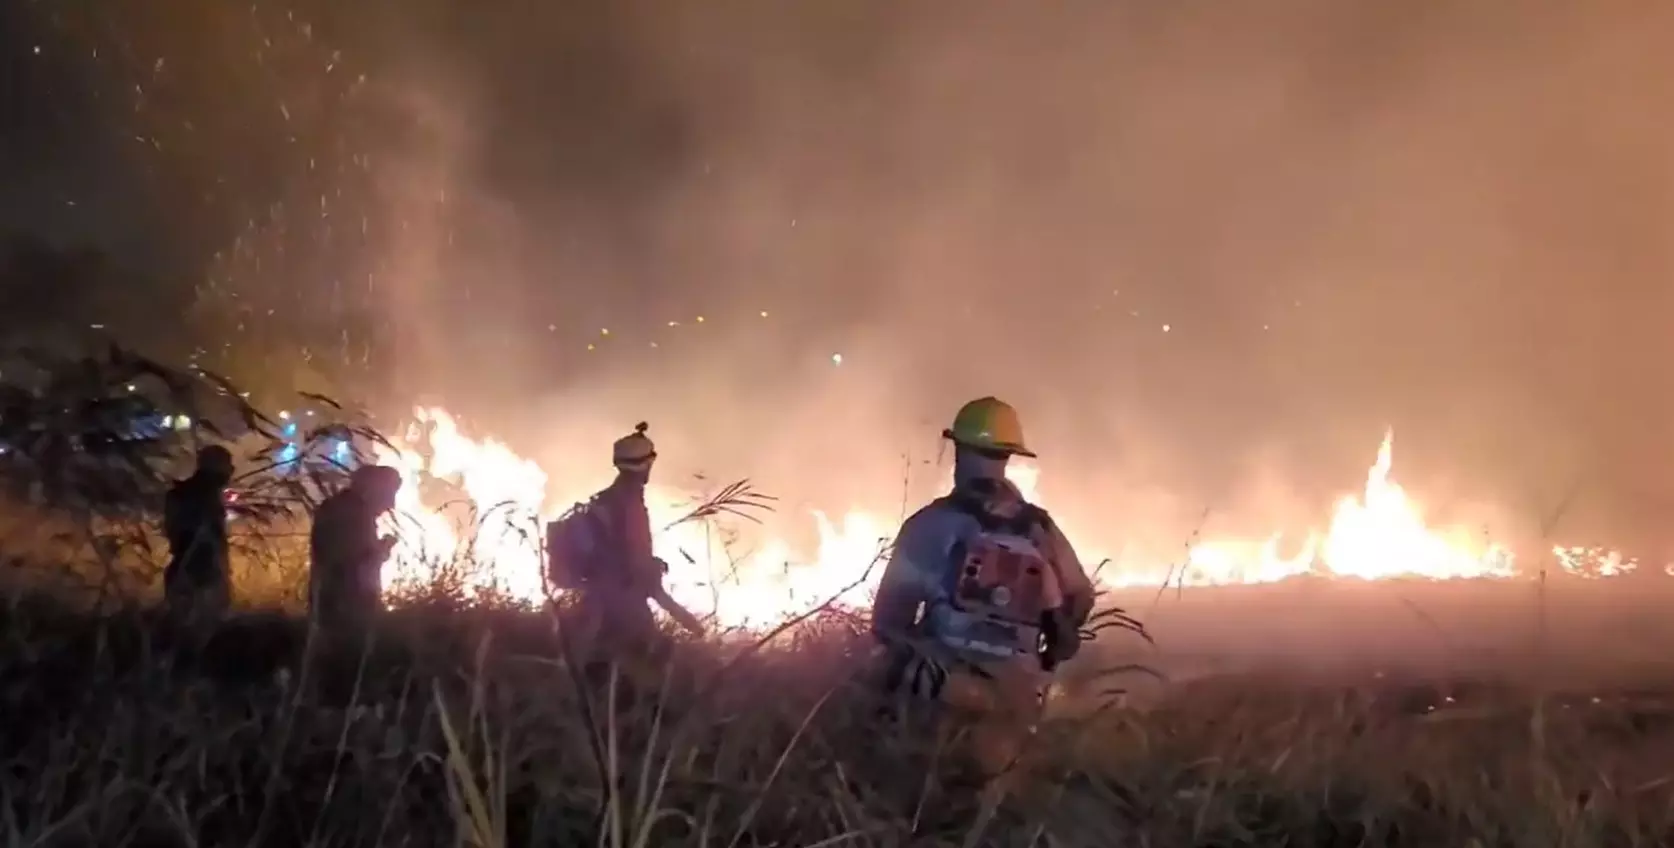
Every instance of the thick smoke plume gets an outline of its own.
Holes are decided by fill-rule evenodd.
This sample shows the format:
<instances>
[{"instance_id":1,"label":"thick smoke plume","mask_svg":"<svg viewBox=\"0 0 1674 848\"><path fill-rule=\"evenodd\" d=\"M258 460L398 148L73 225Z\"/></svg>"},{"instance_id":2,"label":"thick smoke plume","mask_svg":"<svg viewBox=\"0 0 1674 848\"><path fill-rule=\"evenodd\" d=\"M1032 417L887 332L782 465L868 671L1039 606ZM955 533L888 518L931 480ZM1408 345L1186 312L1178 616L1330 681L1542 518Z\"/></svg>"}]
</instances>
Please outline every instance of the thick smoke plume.
<instances>
[{"instance_id":1,"label":"thick smoke plume","mask_svg":"<svg viewBox=\"0 0 1674 848\"><path fill-rule=\"evenodd\" d=\"M915 467L915 497L938 484L936 435L960 401L992 392L1018 404L1041 455L1049 504L1120 542L1180 543L1209 509L1207 532L1259 534L1320 522L1334 496L1357 488L1386 425L1398 433L1396 474L1445 521L1498 523L1497 534L1530 540L1562 503L1564 536L1651 546L1669 492L1666 383L1670 199L1669 10L1648 4L1532 4L1274 2L896 3L813 2L454 4L431 2L218 12L217 41L170 31L161 23L79 29L79 46L124 35L127 74L143 68L169 94L106 101L149 127L135 161L194 144L173 167L196 186L243 179L236 233L206 214L191 237L220 251L210 275L244 297L283 301L273 319L365 326L383 348L392 404L427 393L565 473L597 475L609 439L648 418L670 470L748 474L796 504L899 506L904 467ZM149 196L155 211L187 204L163 180Z\"/></svg>"}]
</instances>

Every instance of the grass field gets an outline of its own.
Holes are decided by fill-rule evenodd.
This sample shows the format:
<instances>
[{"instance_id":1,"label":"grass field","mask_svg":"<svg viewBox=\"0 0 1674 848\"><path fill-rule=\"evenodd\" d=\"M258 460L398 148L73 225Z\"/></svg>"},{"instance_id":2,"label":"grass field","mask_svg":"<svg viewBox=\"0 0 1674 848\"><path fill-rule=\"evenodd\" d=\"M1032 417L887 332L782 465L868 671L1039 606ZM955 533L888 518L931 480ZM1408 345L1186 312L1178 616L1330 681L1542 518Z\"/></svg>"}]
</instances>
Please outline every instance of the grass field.
<instances>
[{"instance_id":1,"label":"grass field","mask_svg":"<svg viewBox=\"0 0 1674 848\"><path fill-rule=\"evenodd\" d=\"M157 586L152 506L190 446L180 435L134 438L132 423L178 411L207 375L174 371L114 350L100 372L83 360L49 362L29 385L0 384L1 467L0 538L6 563L0 591L0 840L12 846L718 846L953 845L1174 846L1621 846L1674 844L1674 738L1665 704L1668 584L1595 585L1537 594L1526 584L1306 585L1120 598L1156 635L1160 654L1129 640L1097 645L1069 667L1011 794L993 811L944 778L947 759L915 710L881 712L870 643L852 618L829 614L765 645L742 636L678 644L668 664L620 669L611 682L583 679L549 615L423 599L371 626L370 647L326 645L287 613L242 611L210 633L176 633L144 609ZM235 578L242 597L298 600L300 540L294 533L266 532ZM1137 677L1122 700L1105 696L1100 667L1140 660L1180 674L1168 685ZM293 482L270 480L265 497L308 503ZM306 519L300 507L258 527L273 531ZM236 405L242 393L220 381L207 395ZM234 417L261 425L259 414L242 406Z\"/></svg>"},{"instance_id":2,"label":"grass field","mask_svg":"<svg viewBox=\"0 0 1674 848\"><path fill-rule=\"evenodd\" d=\"M570 671L550 618L504 610L417 607L392 613L364 655L306 651L307 629L281 614L241 614L199 645L136 612L91 616L35 592L11 598L0 644L0 788L5 793L5 845L1016 845L1621 846L1674 844L1674 733L1660 704L1601 691L1534 697L1518 686L1440 688L1422 677L1229 671L1150 690L1141 707L1109 708L1087 693L1056 700L1017 792L986 818L968 790L938 784L928 740L910 715L884 720L865 676L869 646L850 621L835 617L760 650L738 641L682 644L668 669L624 669L617 687L591 687Z\"/></svg>"}]
</instances>

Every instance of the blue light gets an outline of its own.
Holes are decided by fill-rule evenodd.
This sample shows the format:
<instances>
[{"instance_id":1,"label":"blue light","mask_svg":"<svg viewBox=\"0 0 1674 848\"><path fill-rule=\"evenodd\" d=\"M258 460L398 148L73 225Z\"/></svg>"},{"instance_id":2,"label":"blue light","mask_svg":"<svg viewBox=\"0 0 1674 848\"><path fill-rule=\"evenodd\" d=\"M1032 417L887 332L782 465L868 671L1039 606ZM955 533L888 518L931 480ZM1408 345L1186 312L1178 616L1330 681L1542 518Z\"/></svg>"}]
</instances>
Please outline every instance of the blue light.
<instances>
[{"instance_id":1,"label":"blue light","mask_svg":"<svg viewBox=\"0 0 1674 848\"><path fill-rule=\"evenodd\" d=\"M298 425L294 422L288 422L283 429L283 433L286 438L293 438L297 435Z\"/></svg>"},{"instance_id":2,"label":"blue light","mask_svg":"<svg viewBox=\"0 0 1674 848\"><path fill-rule=\"evenodd\" d=\"M340 464L347 464L351 457L349 441L345 440L338 440L334 447L334 457Z\"/></svg>"},{"instance_id":3,"label":"blue light","mask_svg":"<svg viewBox=\"0 0 1674 848\"><path fill-rule=\"evenodd\" d=\"M287 443L280 452L279 457L281 463L288 465L296 461L300 453L300 449L296 444Z\"/></svg>"}]
</instances>

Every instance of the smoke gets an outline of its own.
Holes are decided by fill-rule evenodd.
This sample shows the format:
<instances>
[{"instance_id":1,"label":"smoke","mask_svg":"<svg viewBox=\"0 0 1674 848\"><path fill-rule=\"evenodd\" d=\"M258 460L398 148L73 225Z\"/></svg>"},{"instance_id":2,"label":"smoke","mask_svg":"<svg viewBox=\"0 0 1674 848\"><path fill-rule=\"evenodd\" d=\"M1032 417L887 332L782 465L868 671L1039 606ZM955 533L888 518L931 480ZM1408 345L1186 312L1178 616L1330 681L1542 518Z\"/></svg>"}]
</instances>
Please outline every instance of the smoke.
<instances>
[{"instance_id":1,"label":"smoke","mask_svg":"<svg viewBox=\"0 0 1674 848\"><path fill-rule=\"evenodd\" d=\"M597 474L610 440L649 419L669 473L747 474L795 504L896 506L941 484L936 436L961 401L991 393L1016 403L1041 460L1048 504L1113 537L1180 541L1210 513L1209 530L1317 524L1334 496L1357 489L1386 425L1398 433L1396 476L1451 520L1511 523L1504 534L1531 538L1561 503L1565 538L1643 532L1669 494L1661 361L1668 358L1670 161L1667 37L1674 13L1648 4L1534 5L1514 13L1478 4L1219 3L668 3L611 1L517 8L439 3L318 9L289 66L241 89L243 98L287 101L297 148L264 154L294 170L334 149L357 176L320 176L331 226L363 236L293 284L301 306L319 305L330 278L356 292L340 309L372 312L391 348L388 403L428 393L566 474ZM304 122L298 88L362 74ZM321 239L290 227L285 253L320 251ZM286 220L322 218L299 193Z\"/></svg>"}]
</instances>

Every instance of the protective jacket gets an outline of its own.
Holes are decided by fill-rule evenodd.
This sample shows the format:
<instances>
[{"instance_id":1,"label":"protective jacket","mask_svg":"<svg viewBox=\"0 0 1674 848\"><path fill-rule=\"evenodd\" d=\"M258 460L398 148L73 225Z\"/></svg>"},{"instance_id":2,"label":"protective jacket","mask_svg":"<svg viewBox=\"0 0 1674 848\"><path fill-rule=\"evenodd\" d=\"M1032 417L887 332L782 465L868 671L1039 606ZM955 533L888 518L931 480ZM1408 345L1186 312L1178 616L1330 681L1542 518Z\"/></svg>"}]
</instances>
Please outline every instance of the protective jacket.
<instances>
[{"instance_id":1,"label":"protective jacket","mask_svg":"<svg viewBox=\"0 0 1674 848\"><path fill-rule=\"evenodd\" d=\"M663 580L662 566L654 555L650 520L643 484L624 474L595 496L588 507L588 518L594 521L600 543L586 565L579 596L600 649L608 654L652 643L659 633L649 602Z\"/></svg>"},{"instance_id":2,"label":"protective jacket","mask_svg":"<svg viewBox=\"0 0 1674 848\"><path fill-rule=\"evenodd\" d=\"M1091 612L1093 587L1069 541L1044 509L1028 504L1010 481L988 481L988 485L956 490L914 513L901 527L878 589L873 612L874 633L887 644L916 639L942 650L960 663L987 669L1006 665L1046 672L1076 650L1075 634Z\"/></svg>"},{"instance_id":3,"label":"protective jacket","mask_svg":"<svg viewBox=\"0 0 1674 848\"><path fill-rule=\"evenodd\" d=\"M1008 481L978 480L913 513L901 527L877 593L873 613L874 634L886 645L883 686L896 696L924 696L941 705L939 733L964 739L969 762L986 783L1008 772L1022 758L1032 737L1052 668L1075 653L1078 633L1091 611L1093 587L1068 540L1044 510L1027 503Z\"/></svg>"},{"instance_id":4,"label":"protective jacket","mask_svg":"<svg viewBox=\"0 0 1674 848\"><path fill-rule=\"evenodd\" d=\"M589 576L589 581L610 587L644 593L649 598L650 588L660 583L663 576L654 554L652 529L643 485L620 475L611 485L597 494L592 507L601 522L603 542L602 560Z\"/></svg>"}]
</instances>

